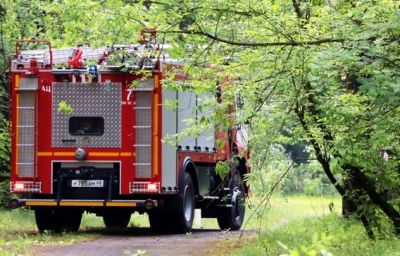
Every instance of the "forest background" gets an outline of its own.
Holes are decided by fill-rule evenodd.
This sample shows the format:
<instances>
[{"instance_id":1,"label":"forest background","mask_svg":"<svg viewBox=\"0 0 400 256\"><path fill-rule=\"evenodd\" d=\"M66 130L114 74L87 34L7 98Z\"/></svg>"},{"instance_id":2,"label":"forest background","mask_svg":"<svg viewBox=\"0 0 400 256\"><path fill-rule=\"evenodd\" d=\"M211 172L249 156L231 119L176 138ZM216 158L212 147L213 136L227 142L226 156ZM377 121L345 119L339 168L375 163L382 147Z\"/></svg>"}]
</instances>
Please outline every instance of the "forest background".
<instances>
[{"instance_id":1,"label":"forest background","mask_svg":"<svg viewBox=\"0 0 400 256\"><path fill-rule=\"evenodd\" d=\"M195 83L195 92L212 91L226 76L236 82L225 92L226 100L219 104L208 103L210 108L227 109L235 103L238 110L236 118L230 118L221 111L203 118L188 132L195 133L215 125L225 129L246 124L251 127L250 141L252 174L248 179L260 195L269 195L272 190L280 189L284 193L304 192L311 194L326 194L339 193L346 201L350 210L360 219L371 239L381 233L400 233L399 170L400 143L399 138L400 106L398 98L400 93L400 60L399 56L400 27L399 2L395 0L268 0L264 1L242 0L235 1L147 0L88 0L42 1L6 0L0 4L0 150L1 199L7 198L9 168L8 99L8 57L16 40L37 38L51 40L55 48L82 44L99 46L136 42L138 33L144 27L156 27L158 32L158 41L170 44L169 54L178 59L192 59L184 69ZM218 71L202 68L211 62Z\"/></svg>"}]
</instances>

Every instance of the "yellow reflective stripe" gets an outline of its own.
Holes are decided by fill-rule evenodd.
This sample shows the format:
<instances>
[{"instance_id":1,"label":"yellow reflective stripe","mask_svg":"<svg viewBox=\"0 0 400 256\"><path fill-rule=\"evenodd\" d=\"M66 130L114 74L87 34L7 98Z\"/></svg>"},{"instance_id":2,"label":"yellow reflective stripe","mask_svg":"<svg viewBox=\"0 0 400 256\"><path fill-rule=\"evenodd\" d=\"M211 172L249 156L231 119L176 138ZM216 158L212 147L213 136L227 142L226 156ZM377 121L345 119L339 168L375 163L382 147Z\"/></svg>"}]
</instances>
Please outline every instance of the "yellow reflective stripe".
<instances>
[{"instance_id":1,"label":"yellow reflective stripe","mask_svg":"<svg viewBox=\"0 0 400 256\"><path fill-rule=\"evenodd\" d=\"M120 152L122 153L116 152L89 152L89 156L96 157L119 157L117 156L126 157L130 157L136 154L133 153L131 152ZM75 156L75 152L54 152L54 156ZM38 152L37 155L42 157L45 156L53 156L53 152Z\"/></svg>"},{"instance_id":2,"label":"yellow reflective stripe","mask_svg":"<svg viewBox=\"0 0 400 256\"><path fill-rule=\"evenodd\" d=\"M136 203L134 202L108 202L107 201L106 206L113 207L136 207Z\"/></svg>"},{"instance_id":3,"label":"yellow reflective stripe","mask_svg":"<svg viewBox=\"0 0 400 256\"><path fill-rule=\"evenodd\" d=\"M60 206L87 206L100 207L104 206L104 203L102 202L89 202L77 201L69 202L61 201L60 204Z\"/></svg>"},{"instance_id":4,"label":"yellow reflective stripe","mask_svg":"<svg viewBox=\"0 0 400 256\"><path fill-rule=\"evenodd\" d=\"M54 154L51 152L38 152L37 155L38 157L45 156L51 156Z\"/></svg>"},{"instance_id":5,"label":"yellow reflective stripe","mask_svg":"<svg viewBox=\"0 0 400 256\"><path fill-rule=\"evenodd\" d=\"M79 201L60 201L59 207L60 206L69 206L74 207L72 206L81 207L101 207L105 206L110 207L136 207L138 203L134 202L106 202L104 206L104 202L99 202ZM57 206L57 202L55 201L26 201L25 204L27 206Z\"/></svg>"},{"instance_id":6,"label":"yellow reflective stripe","mask_svg":"<svg viewBox=\"0 0 400 256\"><path fill-rule=\"evenodd\" d=\"M20 87L20 76L19 75L15 75L15 86L16 88Z\"/></svg>"},{"instance_id":7,"label":"yellow reflective stripe","mask_svg":"<svg viewBox=\"0 0 400 256\"><path fill-rule=\"evenodd\" d=\"M27 206L57 206L57 202L53 201L28 201L24 204Z\"/></svg>"},{"instance_id":8,"label":"yellow reflective stripe","mask_svg":"<svg viewBox=\"0 0 400 256\"><path fill-rule=\"evenodd\" d=\"M75 152L54 152L54 156L75 156Z\"/></svg>"},{"instance_id":9,"label":"yellow reflective stripe","mask_svg":"<svg viewBox=\"0 0 400 256\"><path fill-rule=\"evenodd\" d=\"M89 156L98 157L117 157L119 156L119 152L89 152Z\"/></svg>"},{"instance_id":10,"label":"yellow reflective stripe","mask_svg":"<svg viewBox=\"0 0 400 256\"><path fill-rule=\"evenodd\" d=\"M158 175L158 164L159 160L158 149L159 138L158 119L159 92L157 90L154 97L154 116L153 123L154 127L153 132L154 136L153 143L153 172L154 176ZM154 88L158 88L159 86L159 82L158 75L155 75L154 80Z\"/></svg>"}]
</instances>

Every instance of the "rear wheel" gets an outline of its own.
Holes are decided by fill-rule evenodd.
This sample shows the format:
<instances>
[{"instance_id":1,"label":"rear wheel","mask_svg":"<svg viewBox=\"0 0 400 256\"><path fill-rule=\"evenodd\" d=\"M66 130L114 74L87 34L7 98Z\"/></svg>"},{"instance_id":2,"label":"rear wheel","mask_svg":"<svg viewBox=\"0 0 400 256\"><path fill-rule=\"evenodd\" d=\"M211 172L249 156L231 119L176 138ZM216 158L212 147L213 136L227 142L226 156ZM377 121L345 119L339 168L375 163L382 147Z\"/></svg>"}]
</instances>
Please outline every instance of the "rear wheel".
<instances>
[{"instance_id":1,"label":"rear wheel","mask_svg":"<svg viewBox=\"0 0 400 256\"><path fill-rule=\"evenodd\" d=\"M217 215L217 219L219 226L222 230L239 230L243 223L245 212L245 190L243 182L240 174L235 170L229 181L230 195L230 201L231 207L227 208L219 209Z\"/></svg>"},{"instance_id":2,"label":"rear wheel","mask_svg":"<svg viewBox=\"0 0 400 256\"><path fill-rule=\"evenodd\" d=\"M150 226L153 232L156 233L162 234L167 233L173 231L173 224L171 221L171 217L170 212L166 211L153 211L148 213Z\"/></svg>"},{"instance_id":3,"label":"rear wheel","mask_svg":"<svg viewBox=\"0 0 400 256\"><path fill-rule=\"evenodd\" d=\"M186 233L191 231L193 222L195 205L195 194L194 185L191 177L189 173L185 172L182 180L179 185L179 194L177 200L173 211L171 208L166 210L160 211L153 211L149 212L149 220L151 228L153 232L160 233L166 233L170 232L179 233Z\"/></svg>"},{"instance_id":4,"label":"rear wheel","mask_svg":"<svg viewBox=\"0 0 400 256\"><path fill-rule=\"evenodd\" d=\"M56 232L69 231L74 231L72 232L78 231L81 221L83 211L81 209L69 208L50 208L45 207L41 208L35 208L35 217L37 226L39 231L43 232L44 230L48 230Z\"/></svg>"},{"instance_id":5,"label":"rear wheel","mask_svg":"<svg viewBox=\"0 0 400 256\"><path fill-rule=\"evenodd\" d=\"M46 230L55 231L57 232L61 230L61 223L59 219L59 214L57 214L57 209L53 208L36 208L35 211L35 218L37 226L40 232L42 232Z\"/></svg>"},{"instance_id":6,"label":"rear wheel","mask_svg":"<svg viewBox=\"0 0 400 256\"><path fill-rule=\"evenodd\" d=\"M113 229L117 229L126 228L129 223L131 215L130 211L126 209L109 209L104 213L103 218L103 220L106 227L106 228Z\"/></svg>"},{"instance_id":7,"label":"rear wheel","mask_svg":"<svg viewBox=\"0 0 400 256\"><path fill-rule=\"evenodd\" d=\"M179 207L178 208L178 212L174 215L176 232L180 233L186 233L191 231L193 222L195 205L195 194L194 185L191 177L189 173L185 172L181 183L179 186L179 191L178 203Z\"/></svg>"},{"instance_id":8,"label":"rear wheel","mask_svg":"<svg viewBox=\"0 0 400 256\"><path fill-rule=\"evenodd\" d=\"M83 212L82 210L78 209L70 208L72 209L66 209L62 212L63 218L63 230L67 231L71 231L74 232L78 231L80 226Z\"/></svg>"}]
</instances>

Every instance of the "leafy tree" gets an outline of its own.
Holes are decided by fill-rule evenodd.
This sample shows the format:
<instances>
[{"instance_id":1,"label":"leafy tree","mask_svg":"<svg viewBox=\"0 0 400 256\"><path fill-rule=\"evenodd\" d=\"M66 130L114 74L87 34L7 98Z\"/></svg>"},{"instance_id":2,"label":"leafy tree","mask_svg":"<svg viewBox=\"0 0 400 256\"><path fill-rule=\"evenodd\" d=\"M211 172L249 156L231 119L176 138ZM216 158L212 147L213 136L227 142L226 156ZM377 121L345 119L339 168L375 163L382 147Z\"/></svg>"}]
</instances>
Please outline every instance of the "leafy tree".
<instances>
[{"instance_id":1,"label":"leafy tree","mask_svg":"<svg viewBox=\"0 0 400 256\"><path fill-rule=\"evenodd\" d=\"M41 1L5 0L3 6L7 13L4 20L4 40L9 43L19 38L40 37L50 39L58 46L74 45L78 43L89 43L93 45L135 42L138 30L144 26L157 28L159 42L166 41L173 46L168 50L173 58L193 60L184 69L196 83L196 90L209 92L218 84L224 88L225 100L217 106L211 100L208 104L216 110L212 115L205 115L200 125L209 126L216 122L223 130L235 124L249 123L252 127L251 144L253 158L253 169L262 168L269 153L275 145L306 141L327 177L341 195L355 207L369 234L373 237L373 227L389 220L396 233L400 233L400 220L398 195L399 179L399 133L397 128L400 121L398 98L399 94L399 58L400 18L398 1L386 0L291 0L239 1L209 0L198 1L186 0L117 0L95 1L91 0ZM232 118L223 112L235 103L229 100L241 98L244 105L239 110L238 119ZM390 151L388 161L384 160L380 154L383 150ZM290 131L291 137L282 135L281 130ZM210 69L200 68L209 63L214 63ZM178 89L183 86L175 84Z\"/></svg>"},{"instance_id":2,"label":"leafy tree","mask_svg":"<svg viewBox=\"0 0 400 256\"><path fill-rule=\"evenodd\" d=\"M10 145L8 130L8 123L6 120L8 112L8 94L7 90L8 86L6 73L7 67L7 58L4 39L4 32L3 27L6 14L5 8L0 3L0 70L0 204L4 203L4 202L8 197L8 187L10 156L9 144Z\"/></svg>"},{"instance_id":3,"label":"leafy tree","mask_svg":"<svg viewBox=\"0 0 400 256\"><path fill-rule=\"evenodd\" d=\"M383 147L397 148L398 93L399 73L398 45L399 31L398 3L390 1L294 1L237 1L233 2L211 1L152 2L152 6L161 13L167 5L169 9L177 10L175 14L160 20L161 32L166 35L180 34L175 39L176 44L185 50L180 51L195 60L189 67L209 62L222 65L231 60L228 67L221 69L220 76L240 77L241 87L230 88L231 95L241 95L246 105L241 115L246 122L263 124L266 129L252 129L255 138L258 133L265 134L264 147L281 142L277 132L286 127L298 136L293 140L305 140L312 146L315 156L329 179L341 195L350 200L359 210L360 217L372 238L373 232L369 223L383 214L391 221L396 233L400 233L400 217L396 198L384 198L385 191L396 191L399 184L397 155L394 151L391 158L386 163L379 153ZM353 180L356 196L352 196L341 181L335 179L334 172ZM165 23L177 25L165 28ZM193 45L202 45L196 49ZM375 207L367 207L372 203Z\"/></svg>"}]
</instances>

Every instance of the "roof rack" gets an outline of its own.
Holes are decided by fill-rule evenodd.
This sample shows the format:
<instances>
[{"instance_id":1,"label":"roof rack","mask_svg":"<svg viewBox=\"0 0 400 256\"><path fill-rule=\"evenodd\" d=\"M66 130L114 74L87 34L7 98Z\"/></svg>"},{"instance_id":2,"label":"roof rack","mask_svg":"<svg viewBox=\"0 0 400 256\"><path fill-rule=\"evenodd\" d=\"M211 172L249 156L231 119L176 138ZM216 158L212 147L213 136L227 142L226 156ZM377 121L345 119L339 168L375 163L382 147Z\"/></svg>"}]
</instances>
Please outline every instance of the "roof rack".
<instances>
[{"instance_id":1,"label":"roof rack","mask_svg":"<svg viewBox=\"0 0 400 256\"><path fill-rule=\"evenodd\" d=\"M170 61L168 56L164 51L171 46L164 44L158 44L156 40L156 28L144 28L140 33L139 44L117 45L95 48L88 46L80 46L73 48L72 47L53 50L50 41L46 40L25 40L17 41L16 46L16 53L12 59L12 70L27 70L31 69L35 72L40 69L51 69L56 70L68 68L69 69L85 69L85 64L89 63L103 66L110 70L121 70L121 68L134 69L154 69L156 64L160 57L165 61ZM47 43L49 48L36 50L20 50L22 44L30 44L33 43Z\"/></svg>"}]
</instances>

